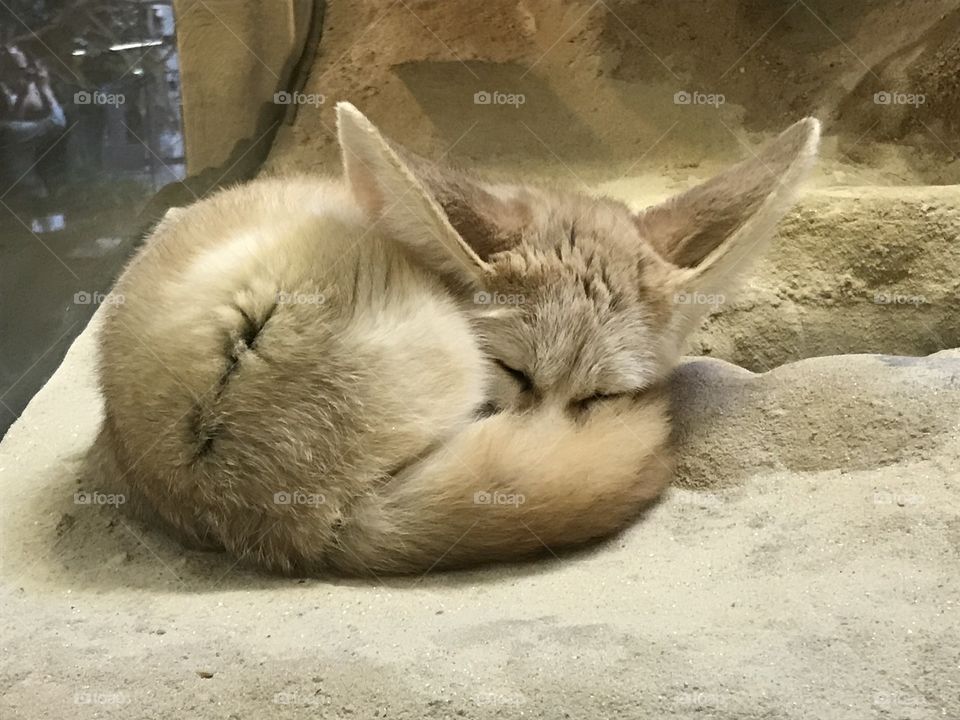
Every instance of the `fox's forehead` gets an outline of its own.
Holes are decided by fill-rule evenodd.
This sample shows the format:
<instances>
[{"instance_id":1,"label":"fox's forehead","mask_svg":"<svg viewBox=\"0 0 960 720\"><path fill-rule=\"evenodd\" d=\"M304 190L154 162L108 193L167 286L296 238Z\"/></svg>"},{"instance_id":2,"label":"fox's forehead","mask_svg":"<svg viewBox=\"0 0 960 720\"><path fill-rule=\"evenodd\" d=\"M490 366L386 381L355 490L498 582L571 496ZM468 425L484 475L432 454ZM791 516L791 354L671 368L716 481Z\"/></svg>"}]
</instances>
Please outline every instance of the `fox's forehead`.
<instances>
[{"instance_id":1,"label":"fox's forehead","mask_svg":"<svg viewBox=\"0 0 960 720\"><path fill-rule=\"evenodd\" d=\"M661 319L670 310L664 306L666 280L671 267L642 235L632 212L619 201L573 194L568 196L549 196L529 218L510 246L488 258L494 280L528 296L559 292L565 301L580 297L592 304L594 312L601 316L641 306Z\"/></svg>"},{"instance_id":2,"label":"fox's forehead","mask_svg":"<svg viewBox=\"0 0 960 720\"><path fill-rule=\"evenodd\" d=\"M628 208L617 201L572 193L568 195L550 194L539 195L529 204L530 212L509 246L487 258L495 273L517 282L543 286L563 283L582 287L584 292L598 302L615 301L618 296L636 287L643 259L649 254Z\"/></svg>"},{"instance_id":3,"label":"fox's forehead","mask_svg":"<svg viewBox=\"0 0 960 720\"><path fill-rule=\"evenodd\" d=\"M523 233L523 242L543 248L561 246L571 242L575 245L578 241L588 246L596 244L596 249L614 253L617 249L628 250L641 240L631 210L622 202L606 197L596 197L574 192L556 192L538 191L529 201L528 223Z\"/></svg>"},{"instance_id":4,"label":"fox's forehead","mask_svg":"<svg viewBox=\"0 0 960 720\"><path fill-rule=\"evenodd\" d=\"M624 392L644 387L658 377L659 338L668 309L663 306L666 295L654 280L659 260L643 242L629 210L620 202L575 195L549 196L535 204L520 239L513 247L490 257L494 283L502 291L504 302L519 304L499 314L500 332L490 333L506 344L497 351L508 354L542 385L564 386L571 392L585 391Z\"/></svg>"}]
</instances>

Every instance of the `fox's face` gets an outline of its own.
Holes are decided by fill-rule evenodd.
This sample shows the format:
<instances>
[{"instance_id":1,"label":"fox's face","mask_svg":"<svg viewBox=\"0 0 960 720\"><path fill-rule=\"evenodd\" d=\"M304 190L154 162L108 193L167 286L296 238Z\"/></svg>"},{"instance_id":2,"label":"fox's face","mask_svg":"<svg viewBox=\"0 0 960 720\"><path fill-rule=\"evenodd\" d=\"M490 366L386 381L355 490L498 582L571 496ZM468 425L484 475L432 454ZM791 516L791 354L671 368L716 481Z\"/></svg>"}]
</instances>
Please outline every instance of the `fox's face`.
<instances>
[{"instance_id":1,"label":"fox's face","mask_svg":"<svg viewBox=\"0 0 960 720\"><path fill-rule=\"evenodd\" d=\"M517 185L491 185L420 159L388 143L354 107L342 103L337 109L346 176L357 200L415 260L434 272L460 300L490 363L489 402L480 412L521 411L551 403L577 418L603 404L636 397L665 378L677 361L685 341L711 307L710 298L731 296L734 276L743 271L761 250L795 197L800 181L815 157L820 125L810 118L795 124L755 157L662 204L637 212L615 200Z\"/></svg>"},{"instance_id":2,"label":"fox's face","mask_svg":"<svg viewBox=\"0 0 960 720\"><path fill-rule=\"evenodd\" d=\"M503 409L523 410L545 403L556 403L576 418L600 403L640 393L661 378L667 369L659 346L670 312L669 290L663 283L666 264L644 244L629 209L623 204L580 196L540 191L524 191L531 212L513 245L486 258L491 270L467 307L492 366L488 411Z\"/></svg>"}]
</instances>

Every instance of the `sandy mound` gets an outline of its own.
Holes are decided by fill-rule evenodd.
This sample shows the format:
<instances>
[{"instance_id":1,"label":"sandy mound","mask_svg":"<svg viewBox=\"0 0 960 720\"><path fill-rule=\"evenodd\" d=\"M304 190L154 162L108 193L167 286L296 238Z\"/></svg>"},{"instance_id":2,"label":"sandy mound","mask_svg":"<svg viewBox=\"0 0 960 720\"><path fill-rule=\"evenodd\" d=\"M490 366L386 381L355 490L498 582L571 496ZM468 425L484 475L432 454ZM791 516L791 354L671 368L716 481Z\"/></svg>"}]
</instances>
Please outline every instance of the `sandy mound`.
<instances>
[{"instance_id":1,"label":"sandy mound","mask_svg":"<svg viewBox=\"0 0 960 720\"><path fill-rule=\"evenodd\" d=\"M895 498L915 491L948 492L941 499L948 502L950 493L960 492L956 471L960 449L959 351L951 349L923 358L882 355L855 355L815 358L782 366L759 376L714 359L689 360L674 376L674 400L677 440L680 448L677 484L696 489L725 487L771 471L792 473L800 477L825 473L834 477L858 474L865 480L874 477L877 492Z\"/></svg>"}]
</instances>

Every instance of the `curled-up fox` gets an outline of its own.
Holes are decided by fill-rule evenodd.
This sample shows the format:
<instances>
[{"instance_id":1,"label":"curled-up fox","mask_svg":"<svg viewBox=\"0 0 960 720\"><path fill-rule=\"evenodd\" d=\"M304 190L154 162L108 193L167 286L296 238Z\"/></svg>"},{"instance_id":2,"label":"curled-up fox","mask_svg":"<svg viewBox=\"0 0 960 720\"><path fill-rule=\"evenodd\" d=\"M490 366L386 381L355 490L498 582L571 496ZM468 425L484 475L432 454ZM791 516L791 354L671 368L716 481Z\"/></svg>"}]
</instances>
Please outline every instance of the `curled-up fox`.
<instances>
[{"instance_id":1,"label":"curled-up fox","mask_svg":"<svg viewBox=\"0 0 960 720\"><path fill-rule=\"evenodd\" d=\"M665 381L708 307L696 297L725 294L772 235L815 157L820 125L813 118L797 122L755 156L665 202L637 213L613 200L519 184L490 184L415 156L388 141L353 105L337 105L344 178L261 179L217 194L163 219L116 285L125 302L106 307L99 339L99 374L106 415L91 456L104 481L121 481L133 506L193 547L224 548L239 558L282 573L406 573L518 558L587 542L620 530L663 490L672 474Z\"/></svg>"}]
</instances>

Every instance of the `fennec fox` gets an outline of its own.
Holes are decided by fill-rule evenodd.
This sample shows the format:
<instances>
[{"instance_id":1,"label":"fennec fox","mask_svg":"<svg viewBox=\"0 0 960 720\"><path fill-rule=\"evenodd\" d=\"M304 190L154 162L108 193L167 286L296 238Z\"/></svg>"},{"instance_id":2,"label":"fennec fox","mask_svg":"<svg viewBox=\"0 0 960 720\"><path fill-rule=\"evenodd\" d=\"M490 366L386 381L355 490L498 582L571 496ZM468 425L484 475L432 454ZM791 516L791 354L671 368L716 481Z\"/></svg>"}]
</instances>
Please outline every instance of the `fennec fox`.
<instances>
[{"instance_id":1,"label":"fennec fox","mask_svg":"<svg viewBox=\"0 0 960 720\"><path fill-rule=\"evenodd\" d=\"M337 105L344 179L264 179L219 193L163 220L116 285L124 300L106 311L100 339L100 376L106 415L92 455L101 475L121 481L133 504L193 546L224 548L236 556L282 573L407 573L524 556L594 540L622 528L665 487L670 477L669 428L664 383L709 304L709 295L731 295L732 282L772 235L816 153L820 125L813 119L800 120L754 157L667 202L637 213L616 201L519 185L492 185L424 161L393 145L352 105Z\"/></svg>"}]
</instances>

